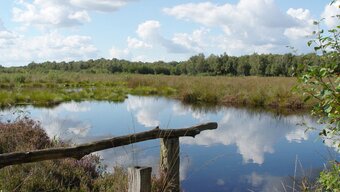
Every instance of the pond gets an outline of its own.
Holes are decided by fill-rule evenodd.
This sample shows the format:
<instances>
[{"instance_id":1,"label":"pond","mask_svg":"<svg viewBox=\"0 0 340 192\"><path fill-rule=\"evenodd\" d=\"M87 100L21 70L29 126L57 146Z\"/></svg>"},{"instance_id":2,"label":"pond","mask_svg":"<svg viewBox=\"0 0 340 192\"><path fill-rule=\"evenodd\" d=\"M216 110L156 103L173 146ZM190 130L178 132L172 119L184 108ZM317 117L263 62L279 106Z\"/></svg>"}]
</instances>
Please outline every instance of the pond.
<instances>
[{"instance_id":1,"label":"pond","mask_svg":"<svg viewBox=\"0 0 340 192\"><path fill-rule=\"evenodd\" d=\"M146 97L130 96L122 103L96 102L64 103L54 108L42 108L26 107L21 109L28 112L32 118L40 121L49 136L58 138L76 143L83 143L106 138L149 130L158 126L162 128L184 128L201 123L213 121L218 123L219 127L215 130L203 132L195 138L181 138L180 166L181 185L185 192L214 191L289 191L294 185L293 180L303 176L312 177L318 174L331 154L336 155L333 149L322 143L316 131L305 132L306 125L315 127L319 126L307 115L292 115L282 116L267 112L252 111L248 109L241 109L229 107L224 107L211 109L197 108L184 105L179 101L156 97ZM114 166L152 166L155 174L157 173L159 161L159 140L153 140L126 146L102 151L97 153L103 158L103 163L107 165L109 171Z\"/></svg>"}]
</instances>

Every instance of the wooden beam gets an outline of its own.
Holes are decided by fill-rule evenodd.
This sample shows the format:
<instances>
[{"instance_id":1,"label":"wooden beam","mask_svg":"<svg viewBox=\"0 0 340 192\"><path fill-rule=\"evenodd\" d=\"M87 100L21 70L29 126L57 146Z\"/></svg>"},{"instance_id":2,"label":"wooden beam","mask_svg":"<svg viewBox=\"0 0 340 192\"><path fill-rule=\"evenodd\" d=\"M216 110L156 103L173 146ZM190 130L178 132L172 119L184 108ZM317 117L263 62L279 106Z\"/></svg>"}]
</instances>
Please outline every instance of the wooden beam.
<instances>
[{"instance_id":1,"label":"wooden beam","mask_svg":"<svg viewBox=\"0 0 340 192\"><path fill-rule=\"evenodd\" d=\"M39 150L24 152L17 152L2 154L0 154L0 168L11 165L48 160L64 158L71 158L80 159L86 155L90 154L90 153L106 149L127 145L138 142L160 138L170 138L188 136L194 137L202 131L207 130L211 130L216 129L218 125L214 121L209 123L203 124L187 128L177 129L159 129L158 127L152 130L124 136L115 137L108 139L98 141L79 145L78 146L61 148L55 148Z\"/></svg>"},{"instance_id":2,"label":"wooden beam","mask_svg":"<svg viewBox=\"0 0 340 192\"><path fill-rule=\"evenodd\" d=\"M128 183L129 181L128 188L128 192L151 192L151 176L152 168L150 167L129 167L128 170Z\"/></svg>"},{"instance_id":3,"label":"wooden beam","mask_svg":"<svg viewBox=\"0 0 340 192\"><path fill-rule=\"evenodd\" d=\"M180 163L179 150L180 152L179 138L162 138L160 141L161 144L160 149L160 171L161 175L165 178L165 182L163 186L163 191L175 192L179 192L180 190Z\"/></svg>"}]
</instances>

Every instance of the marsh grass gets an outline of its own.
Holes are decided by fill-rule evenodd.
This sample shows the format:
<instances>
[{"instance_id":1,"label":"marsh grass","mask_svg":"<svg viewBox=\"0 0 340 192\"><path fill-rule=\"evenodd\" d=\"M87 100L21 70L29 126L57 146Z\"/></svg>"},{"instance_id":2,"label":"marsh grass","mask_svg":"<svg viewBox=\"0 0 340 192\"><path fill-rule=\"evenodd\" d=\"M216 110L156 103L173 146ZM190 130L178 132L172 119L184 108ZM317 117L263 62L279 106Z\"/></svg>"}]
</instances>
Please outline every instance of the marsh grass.
<instances>
[{"instance_id":1,"label":"marsh grass","mask_svg":"<svg viewBox=\"0 0 340 192\"><path fill-rule=\"evenodd\" d=\"M305 107L309 108L313 102L303 103L303 97L300 93L292 91L292 88L298 84L296 78L282 77L234 77L212 76L175 76L153 75L123 74L96 74L68 73L40 73L0 74L0 105L3 106L23 104L44 105L54 105L66 101L103 100L117 102L124 101L128 94L143 95L165 96L181 100L185 103L192 104L227 105L238 106L299 109Z\"/></svg>"}]
</instances>

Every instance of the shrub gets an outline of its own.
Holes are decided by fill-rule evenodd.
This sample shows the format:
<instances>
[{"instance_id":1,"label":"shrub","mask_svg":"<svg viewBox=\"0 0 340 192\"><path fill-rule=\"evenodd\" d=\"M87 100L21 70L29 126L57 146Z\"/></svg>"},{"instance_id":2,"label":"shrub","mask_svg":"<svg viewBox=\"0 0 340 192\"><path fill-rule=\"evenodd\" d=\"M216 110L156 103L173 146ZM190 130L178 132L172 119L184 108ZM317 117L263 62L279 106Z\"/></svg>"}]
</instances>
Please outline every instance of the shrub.
<instances>
[{"instance_id":1,"label":"shrub","mask_svg":"<svg viewBox=\"0 0 340 192\"><path fill-rule=\"evenodd\" d=\"M89 155L80 160L68 159L48 161L10 166L4 168L0 170L0 189L6 191L93 191L93 184L95 179L99 177L100 172L98 172L97 168L100 163L98 156ZM0 153L5 153L17 151L23 151L47 148L48 147L53 147L66 146L67 144L60 142L52 142L47 135L38 122L36 122L27 118L23 118L7 123L0 123Z\"/></svg>"},{"instance_id":2,"label":"shrub","mask_svg":"<svg viewBox=\"0 0 340 192\"><path fill-rule=\"evenodd\" d=\"M330 164L330 168L326 169L320 173L320 176L318 181L320 184L320 191L329 191L340 192L340 164L336 163L338 162L333 162Z\"/></svg>"}]
</instances>

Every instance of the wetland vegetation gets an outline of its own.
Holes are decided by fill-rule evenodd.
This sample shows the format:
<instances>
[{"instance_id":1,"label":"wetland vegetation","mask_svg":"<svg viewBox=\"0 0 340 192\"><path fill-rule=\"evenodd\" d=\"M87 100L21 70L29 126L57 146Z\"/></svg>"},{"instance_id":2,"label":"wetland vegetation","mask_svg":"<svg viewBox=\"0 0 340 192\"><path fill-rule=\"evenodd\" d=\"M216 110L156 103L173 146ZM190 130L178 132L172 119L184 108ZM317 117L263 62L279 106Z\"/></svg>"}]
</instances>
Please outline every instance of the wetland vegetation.
<instances>
[{"instance_id":1,"label":"wetland vegetation","mask_svg":"<svg viewBox=\"0 0 340 192\"><path fill-rule=\"evenodd\" d=\"M247 77L205 76L142 75L138 74L100 74L69 72L59 73L55 72L41 73L25 71L24 72L8 73L0 73L0 106L5 107L16 105L24 105L31 104L37 106L50 106L69 101L102 100L117 102L124 101L128 94L137 95L143 95L164 96L178 99L188 104L225 105L256 107L300 109L304 108L312 103L303 103L303 97L301 93L292 91L297 84L297 79L294 77L261 77L251 76Z\"/></svg>"}]
</instances>

